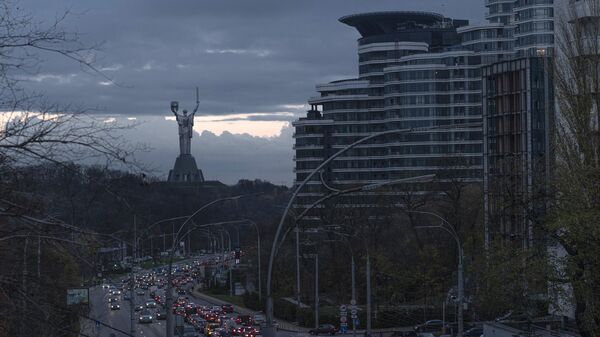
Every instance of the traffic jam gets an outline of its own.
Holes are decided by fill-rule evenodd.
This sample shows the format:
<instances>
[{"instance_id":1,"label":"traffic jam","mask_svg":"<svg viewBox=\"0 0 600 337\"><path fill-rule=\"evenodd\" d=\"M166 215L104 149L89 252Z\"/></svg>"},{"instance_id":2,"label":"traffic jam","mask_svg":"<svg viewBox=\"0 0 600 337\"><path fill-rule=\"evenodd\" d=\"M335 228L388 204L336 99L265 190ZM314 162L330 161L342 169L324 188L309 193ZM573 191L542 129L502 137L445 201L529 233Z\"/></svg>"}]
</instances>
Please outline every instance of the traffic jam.
<instances>
[{"instance_id":1,"label":"traffic jam","mask_svg":"<svg viewBox=\"0 0 600 337\"><path fill-rule=\"evenodd\" d=\"M213 337L229 337L233 336L250 337L261 337L260 326L263 322L262 315L236 315L232 304L214 305L201 305L194 302L192 292L193 288L205 273L205 268L218 266L220 258L214 256L210 257L206 256L198 260L173 266L172 277L172 288L175 293L171 310L174 315L174 322L181 322L176 317L183 317L184 327L175 327L183 330L183 336L188 337L203 335ZM134 310L138 316L138 323L147 324L166 319L165 289L167 284L167 268L156 268L151 271L138 269L134 282L135 306ZM111 311L121 309L120 300L131 301L131 292L129 278L124 278L114 284L104 283L102 288L108 290L108 306Z\"/></svg>"}]
</instances>

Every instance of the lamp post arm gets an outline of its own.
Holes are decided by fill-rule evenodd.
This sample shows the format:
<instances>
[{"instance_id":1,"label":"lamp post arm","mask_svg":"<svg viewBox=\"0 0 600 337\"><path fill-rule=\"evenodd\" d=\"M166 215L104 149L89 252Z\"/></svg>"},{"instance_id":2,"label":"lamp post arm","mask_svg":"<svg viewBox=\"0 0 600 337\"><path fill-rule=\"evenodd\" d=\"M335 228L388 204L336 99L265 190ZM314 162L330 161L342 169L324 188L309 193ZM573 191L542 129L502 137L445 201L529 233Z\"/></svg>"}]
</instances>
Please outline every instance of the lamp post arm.
<instances>
[{"instance_id":1,"label":"lamp post arm","mask_svg":"<svg viewBox=\"0 0 600 337\"><path fill-rule=\"evenodd\" d=\"M306 183L312 179L314 175L336 158L343 154L352 148L374 138L386 135L406 133L423 132L439 129L462 128L467 128L476 126L481 127L482 123L464 123L466 124L454 125L452 124L448 125L428 127L418 128L412 128L397 130L388 130L372 134L360 139L340 150L324 161L316 168L296 187L285 208L275 233L269 259L268 268L266 288L267 292L266 311L266 324L267 326L266 337L273 337L274 333L272 324L273 318L272 279L272 273L274 260L278 247L278 241L282 231L286 217L295 199Z\"/></svg>"},{"instance_id":2,"label":"lamp post arm","mask_svg":"<svg viewBox=\"0 0 600 337\"><path fill-rule=\"evenodd\" d=\"M433 212L424 211L416 210L405 210L405 212L410 213L424 214L436 217L438 219L444 224L447 226L440 225L434 226L419 226L422 227L430 227L428 228L438 227L443 229L447 232L453 237L457 244L460 250L461 248L462 250L462 245L460 241L460 238L454 227L445 219L439 215Z\"/></svg>"}]
</instances>

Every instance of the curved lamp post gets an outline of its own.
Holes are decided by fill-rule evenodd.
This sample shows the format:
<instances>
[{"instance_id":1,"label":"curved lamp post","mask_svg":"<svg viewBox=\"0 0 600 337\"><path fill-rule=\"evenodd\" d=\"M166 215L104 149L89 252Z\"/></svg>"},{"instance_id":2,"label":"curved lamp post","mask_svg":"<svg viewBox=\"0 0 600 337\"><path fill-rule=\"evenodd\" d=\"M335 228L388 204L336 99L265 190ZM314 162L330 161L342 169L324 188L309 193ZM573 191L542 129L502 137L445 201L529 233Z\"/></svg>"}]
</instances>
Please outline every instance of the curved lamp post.
<instances>
[{"instance_id":1,"label":"curved lamp post","mask_svg":"<svg viewBox=\"0 0 600 337\"><path fill-rule=\"evenodd\" d=\"M179 243L180 239L180 235L183 229L196 216L203 211L211 206L221 202L237 200L248 195L239 195L237 196L221 198L214 200L204 205L198 209L186 219L174 236L173 241L172 248L169 254L169 265L167 278L166 299L167 312L166 333L166 337L173 337L173 314L171 309L172 307L172 266L174 249L173 248ZM196 228L202 227L201 225Z\"/></svg>"},{"instance_id":2,"label":"curved lamp post","mask_svg":"<svg viewBox=\"0 0 600 337\"><path fill-rule=\"evenodd\" d=\"M322 169L332 161L349 150L372 139L387 135L400 134L406 134L422 132L441 129L450 129L480 127L482 123L464 123L466 124L437 126L429 127L404 129L398 130L388 130L372 134L361 139L343 148L324 161L316 168L296 187L283 213L279 223L274 237L269 260L266 289L267 290L266 313L266 327L263 334L266 337L275 337L275 330L273 326L273 310L272 285L272 273L274 260L277 250L279 237L281 234L288 212L301 189Z\"/></svg>"},{"instance_id":3,"label":"curved lamp post","mask_svg":"<svg viewBox=\"0 0 600 337\"><path fill-rule=\"evenodd\" d=\"M450 223L439 215L433 212L413 210L407 210L404 212L429 215L435 217L441 221L441 225L421 226L417 226L414 228L418 229L435 228L444 230L451 235L457 244L458 256L458 269L457 273L458 291L458 304L459 308L458 313L458 328L457 337L463 337L464 328L463 317L463 311L464 309L463 304L464 300L463 257L463 248L458 234Z\"/></svg>"}]
</instances>

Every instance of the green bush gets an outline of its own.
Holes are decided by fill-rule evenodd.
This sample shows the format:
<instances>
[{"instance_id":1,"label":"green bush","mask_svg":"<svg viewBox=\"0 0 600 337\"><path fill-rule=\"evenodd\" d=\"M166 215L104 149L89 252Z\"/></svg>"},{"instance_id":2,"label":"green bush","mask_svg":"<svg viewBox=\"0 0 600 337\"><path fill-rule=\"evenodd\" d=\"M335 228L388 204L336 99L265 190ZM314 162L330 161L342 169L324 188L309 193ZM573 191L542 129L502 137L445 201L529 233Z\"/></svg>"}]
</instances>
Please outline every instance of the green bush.
<instances>
[{"instance_id":1,"label":"green bush","mask_svg":"<svg viewBox=\"0 0 600 337\"><path fill-rule=\"evenodd\" d=\"M262 303L259 299L258 294L254 292L250 293L246 292L242 297L243 301L245 307L254 310L259 311L264 309L264 303Z\"/></svg>"}]
</instances>

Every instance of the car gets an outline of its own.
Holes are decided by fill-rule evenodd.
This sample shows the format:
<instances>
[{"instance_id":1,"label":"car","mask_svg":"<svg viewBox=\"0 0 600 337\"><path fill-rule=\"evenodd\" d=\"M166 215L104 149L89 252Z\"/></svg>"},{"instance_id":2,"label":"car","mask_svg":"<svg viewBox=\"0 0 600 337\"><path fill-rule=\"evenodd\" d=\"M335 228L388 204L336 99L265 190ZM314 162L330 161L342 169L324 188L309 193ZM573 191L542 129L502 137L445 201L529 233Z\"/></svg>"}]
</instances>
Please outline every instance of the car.
<instances>
[{"instance_id":1,"label":"car","mask_svg":"<svg viewBox=\"0 0 600 337\"><path fill-rule=\"evenodd\" d=\"M155 316L157 320L165 320L167 315L165 310L157 310Z\"/></svg>"},{"instance_id":2,"label":"car","mask_svg":"<svg viewBox=\"0 0 600 337\"><path fill-rule=\"evenodd\" d=\"M256 325L260 325L265 322L266 322L266 318L264 314L255 314L252 319L254 324Z\"/></svg>"},{"instance_id":3,"label":"car","mask_svg":"<svg viewBox=\"0 0 600 337\"><path fill-rule=\"evenodd\" d=\"M483 333L483 327L481 326L477 326L472 328L471 328L464 332L463 336L466 337L480 337Z\"/></svg>"},{"instance_id":4,"label":"car","mask_svg":"<svg viewBox=\"0 0 600 337\"><path fill-rule=\"evenodd\" d=\"M447 327L442 320L435 319L433 320L429 320L422 324L415 326L414 329L415 332L436 332L441 330L445 327Z\"/></svg>"},{"instance_id":5,"label":"car","mask_svg":"<svg viewBox=\"0 0 600 337\"><path fill-rule=\"evenodd\" d=\"M183 327L183 332L182 336L185 337L198 337L198 334L196 330L193 326L192 326L187 325Z\"/></svg>"},{"instance_id":6,"label":"car","mask_svg":"<svg viewBox=\"0 0 600 337\"><path fill-rule=\"evenodd\" d=\"M157 303L153 300L147 300L145 304L146 308L156 308Z\"/></svg>"},{"instance_id":7,"label":"car","mask_svg":"<svg viewBox=\"0 0 600 337\"><path fill-rule=\"evenodd\" d=\"M242 329L241 336L246 337L253 337L259 334L259 330L254 328L255 327L245 327L243 328Z\"/></svg>"},{"instance_id":8,"label":"car","mask_svg":"<svg viewBox=\"0 0 600 337\"><path fill-rule=\"evenodd\" d=\"M110 286L107 284L102 284L102 289L109 289Z\"/></svg>"},{"instance_id":9,"label":"car","mask_svg":"<svg viewBox=\"0 0 600 337\"><path fill-rule=\"evenodd\" d=\"M109 297L108 299L108 303L110 303L117 302L118 300L118 299L113 297Z\"/></svg>"},{"instance_id":10,"label":"car","mask_svg":"<svg viewBox=\"0 0 600 337\"><path fill-rule=\"evenodd\" d=\"M113 303L111 304L110 305L110 309L113 310L120 310L120 305L117 303Z\"/></svg>"},{"instance_id":11,"label":"car","mask_svg":"<svg viewBox=\"0 0 600 337\"><path fill-rule=\"evenodd\" d=\"M205 336L211 336L213 330L220 327L220 324L216 323L207 323L209 324L205 324L204 333Z\"/></svg>"},{"instance_id":12,"label":"car","mask_svg":"<svg viewBox=\"0 0 600 337\"><path fill-rule=\"evenodd\" d=\"M139 289L136 291L136 295L140 296L144 296L145 294L145 292L143 290Z\"/></svg>"},{"instance_id":13,"label":"car","mask_svg":"<svg viewBox=\"0 0 600 337\"><path fill-rule=\"evenodd\" d=\"M152 323L153 317L150 311L151 310L146 309L144 310L142 310L139 317L139 322L142 323Z\"/></svg>"},{"instance_id":14,"label":"car","mask_svg":"<svg viewBox=\"0 0 600 337\"><path fill-rule=\"evenodd\" d=\"M317 328L309 330L309 334L315 335L324 334L334 335L338 331L337 330L334 325L330 324L322 324Z\"/></svg>"},{"instance_id":15,"label":"car","mask_svg":"<svg viewBox=\"0 0 600 337\"><path fill-rule=\"evenodd\" d=\"M231 337L230 333L225 329L223 328L218 328L213 331L212 337Z\"/></svg>"},{"instance_id":16,"label":"car","mask_svg":"<svg viewBox=\"0 0 600 337\"><path fill-rule=\"evenodd\" d=\"M134 309L136 311L140 311L144 309L145 308L141 305L136 305Z\"/></svg>"},{"instance_id":17,"label":"car","mask_svg":"<svg viewBox=\"0 0 600 337\"><path fill-rule=\"evenodd\" d=\"M233 313L234 311L234 309L232 305L230 304L223 304L221 307L222 311L226 313Z\"/></svg>"},{"instance_id":18,"label":"car","mask_svg":"<svg viewBox=\"0 0 600 337\"><path fill-rule=\"evenodd\" d=\"M204 319L198 316L193 316L193 317L191 320L191 324L199 331L203 331L205 326L207 323Z\"/></svg>"},{"instance_id":19,"label":"car","mask_svg":"<svg viewBox=\"0 0 600 337\"><path fill-rule=\"evenodd\" d=\"M254 322L251 315L238 315L236 319L235 320L236 323L245 326L249 326L254 324Z\"/></svg>"}]
</instances>

